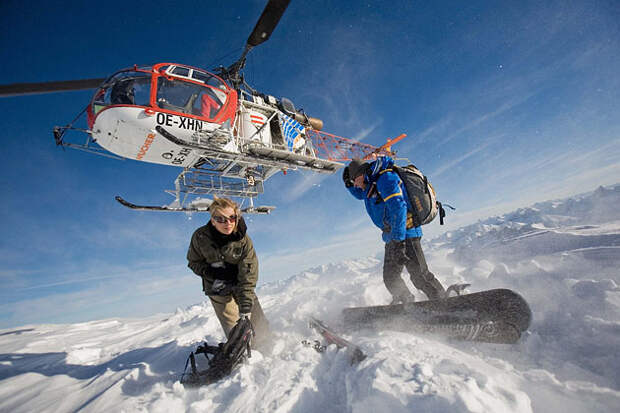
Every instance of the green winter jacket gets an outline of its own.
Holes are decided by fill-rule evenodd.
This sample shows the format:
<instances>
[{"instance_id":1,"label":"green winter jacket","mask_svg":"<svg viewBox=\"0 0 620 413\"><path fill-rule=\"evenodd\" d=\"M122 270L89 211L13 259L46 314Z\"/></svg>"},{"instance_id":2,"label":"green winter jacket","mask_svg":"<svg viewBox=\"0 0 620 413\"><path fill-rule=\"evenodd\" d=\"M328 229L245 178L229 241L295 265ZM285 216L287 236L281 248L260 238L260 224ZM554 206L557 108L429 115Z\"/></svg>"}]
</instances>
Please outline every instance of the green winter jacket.
<instances>
[{"instance_id":1,"label":"green winter jacket","mask_svg":"<svg viewBox=\"0 0 620 413\"><path fill-rule=\"evenodd\" d=\"M202 278L203 291L208 295L219 295L212 290L215 279L221 279L232 285L232 294L239 308L240 313L250 313L255 297L255 289L258 277L258 260L251 240L246 231L246 226L242 217L240 219L237 232L226 238L227 242L223 246L219 247L217 242L223 238L210 223L197 229L193 234L187 255L188 267L196 274Z\"/></svg>"}]
</instances>

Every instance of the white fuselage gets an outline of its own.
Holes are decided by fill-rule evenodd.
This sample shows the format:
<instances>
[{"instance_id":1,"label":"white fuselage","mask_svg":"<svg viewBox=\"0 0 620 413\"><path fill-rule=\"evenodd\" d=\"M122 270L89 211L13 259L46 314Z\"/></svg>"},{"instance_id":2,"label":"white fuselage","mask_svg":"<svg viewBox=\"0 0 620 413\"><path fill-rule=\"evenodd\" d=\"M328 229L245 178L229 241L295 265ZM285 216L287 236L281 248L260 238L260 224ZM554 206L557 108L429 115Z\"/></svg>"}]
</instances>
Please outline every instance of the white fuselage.
<instances>
[{"instance_id":1,"label":"white fuselage","mask_svg":"<svg viewBox=\"0 0 620 413\"><path fill-rule=\"evenodd\" d=\"M156 112L152 110L138 107L122 106L106 108L99 113L92 128L92 135L100 146L113 153L126 158L155 163L183 167L193 165L200 157L202 151L170 141L157 132L156 128L160 126L180 140L200 144L206 134L218 129L220 125L193 118L165 112ZM234 151L235 146L230 135L231 145L224 145L223 150Z\"/></svg>"}]
</instances>

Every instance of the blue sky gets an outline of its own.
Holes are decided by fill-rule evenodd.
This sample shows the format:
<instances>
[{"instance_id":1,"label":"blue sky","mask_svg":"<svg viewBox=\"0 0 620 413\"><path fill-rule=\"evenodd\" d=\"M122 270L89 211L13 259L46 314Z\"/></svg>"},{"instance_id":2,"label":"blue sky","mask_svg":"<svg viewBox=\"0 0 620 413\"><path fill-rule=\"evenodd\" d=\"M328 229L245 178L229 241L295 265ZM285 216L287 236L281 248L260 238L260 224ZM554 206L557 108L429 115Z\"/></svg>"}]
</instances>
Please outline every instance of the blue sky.
<instances>
[{"instance_id":1,"label":"blue sky","mask_svg":"<svg viewBox=\"0 0 620 413\"><path fill-rule=\"evenodd\" d=\"M270 40L250 53L245 78L256 90L290 98L310 115L324 119L325 131L377 145L404 132L409 138L397 145L398 155L411 160L429 176L442 200L457 207L444 228L436 221L425 228L426 237L532 202L571 195L620 181L620 4L615 1L448 1L339 2L293 0ZM138 203L165 204L173 199L162 190L171 188L178 169L132 161L119 161L55 147L51 127L68 123L89 102L90 92L65 93L1 99L3 156L1 165L0 328L35 323L73 322L112 316L140 316L191 305L203 299L198 278L186 268L185 253L192 232L206 222L206 215L160 214L126 210L113 201L116 194ZM104 77L126 66L171 61L206 68L231 64L239 55L264 6L265 1L109 2L32 2L27 5L10 0L0 3L0 47L2 83ZM325 176L304 172L273 176L257 203L278 206L272 215L246 217L261 263L261 283L282 279L319 264L381 253L380 232L371 226L361 204L344 192L339 175Z\"/></svg>"}]
</instances>

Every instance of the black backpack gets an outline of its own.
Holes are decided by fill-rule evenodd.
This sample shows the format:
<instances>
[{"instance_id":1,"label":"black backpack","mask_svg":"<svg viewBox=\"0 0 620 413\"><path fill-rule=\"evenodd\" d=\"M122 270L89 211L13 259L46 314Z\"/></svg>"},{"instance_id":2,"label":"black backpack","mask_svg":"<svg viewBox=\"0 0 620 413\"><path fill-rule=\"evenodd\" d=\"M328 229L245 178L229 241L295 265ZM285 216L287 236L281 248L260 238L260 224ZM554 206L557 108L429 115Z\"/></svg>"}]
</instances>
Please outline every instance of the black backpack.
<instances>
[{"instance_id":1,"label":"black backpack","mask_svg":"<svg viewBox=\"0 0 620 413\"><path fill-rule=\"evenodd\" d=\"M444 224L445 211L441 203L437 201L435 190L425 175L417 168L411 164L404 167L392 166L391 170L397 173L404 185L411 205L413 218L414 226L420 226L430 223L438 214L440 218L440 225ZM445 205L453 209L449 205Z\"/></svg>"},{"instance_id":2,"label":"black backpack","mask_svg":"<svg viewBox=\"0 0 620 413\"><path fill-rule=\"evenodd\" d=\"M210 346L206 342L198 347L194 352L191 352L186 362L184 372L179 381L186 387L196 387L213 383L231 374L232 370L247 358L251 357L251 346L252 340L255 334L253 326L248 318L240 319L229 333L230 337L226 343L221 343L217 346ZM209 367L205 370L198 370L195 358L195 354L202 354L207 358ZM187 372L188 363L191 363L191 372ZM207 357L210 353L211 358Z\"/></svg>"}]
</instances>

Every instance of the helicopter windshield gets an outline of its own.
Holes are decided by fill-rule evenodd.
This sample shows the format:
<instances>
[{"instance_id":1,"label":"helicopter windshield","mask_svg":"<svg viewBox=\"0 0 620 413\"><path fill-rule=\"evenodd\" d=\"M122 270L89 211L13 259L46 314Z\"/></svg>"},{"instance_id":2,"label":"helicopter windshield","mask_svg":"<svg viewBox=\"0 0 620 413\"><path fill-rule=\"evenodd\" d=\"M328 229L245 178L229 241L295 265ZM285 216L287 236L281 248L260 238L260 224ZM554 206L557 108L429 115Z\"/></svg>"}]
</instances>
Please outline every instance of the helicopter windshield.
<instances>
[{"instance_id":1,"label":"helicopter windshield","mask_svg":"<svg viewBox=\"0 0 620 413\"><path fill-rule=\"evenodd\" d=\"M209 79L195 79L205 83L204 85L171 77L167 78L162 76L158 78L157 93L157 105L161 108L194 115L212 119L219 113L226 100L227 95L225 85L215 77L211 76L213 80ZM195 71L193 74L195 76L203 73ZM219 87L212 87L219 83ZM176 69L185 69L177 67ZM218 83L213 82L215 79Z\"/></svg>"},{"instance_id":2,"label":"helicopter windshield","mask_svg":"<svg viewBox=\"0 0 620 413\"><path fill-rule=\"evenodd\" d=\"M151 75L148 73L132 71L126 71L117 74L107 82L104 95L100 96L100 102L104 105L128 105L149 106L150 88Z\"/></svg>"}]
</instances>

